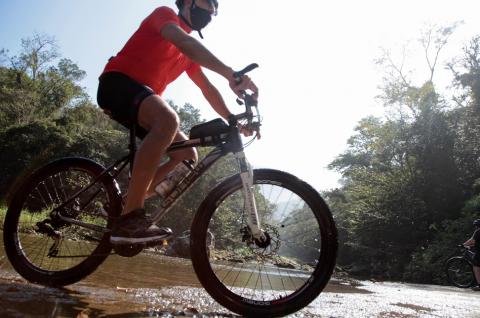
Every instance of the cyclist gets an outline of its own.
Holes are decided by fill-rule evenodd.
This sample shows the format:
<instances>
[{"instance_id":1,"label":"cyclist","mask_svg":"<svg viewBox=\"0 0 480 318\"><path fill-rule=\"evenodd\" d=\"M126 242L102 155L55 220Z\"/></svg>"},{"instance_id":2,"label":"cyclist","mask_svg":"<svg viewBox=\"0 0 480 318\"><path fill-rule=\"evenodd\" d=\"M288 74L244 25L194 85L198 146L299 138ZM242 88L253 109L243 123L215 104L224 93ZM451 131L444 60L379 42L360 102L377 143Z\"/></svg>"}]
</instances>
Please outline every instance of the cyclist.
<instances>
[{"instance_id":1,"label":"cyclist","mask_svg":"<svg viewBox=\"0 0 480 318\"><path fill-rule=\"evenodd\" d=\"M477 283L477 285L472 288L472 289L476 291L480 291L480 219L476 219L473 223L476 229L474 233L471 238L464 243L464 245L469 247L473 247L475 254L473 258L473 269Z\"/></svg>"},{"instance_id":2,"label":"cyclist","mask_svg":"<svg viewBox=\"0 0 480 318\"><path fill-rule=\"evenodd\" d=\"M145 214L144 205L145 198L155 193L155 187L168 173L185 160L197 161L197 154L194 148L172 153L166 163L159 166L167 148L174 141L187 140L186 135L179 130L179 119L177 113L160 97L167 86L185 71L200 89L212 108L223 118L228 119L231 114L218 90L205 75L201 66L219 74L228 80L231 89L240 97L241 91L250 90L257 96L258 89L248 76L242 76L240 85L234 75L233 69L222 62L190 34L195 29L203 39L201 31L217 13L218 5L217 0L177 0L178 14L169 7L158 7L144 20L119 53L110 59L100 77L97 98L99 106L115 120L127 127L135 124L137 136L143 139L134 160L133 169L122 214L116 221L113 227L110 240L113 244L160 243L172 233L170 229L151 225ZM244 135L251 135L251 131L241 130Z\"/></svg>"}]
</instances>

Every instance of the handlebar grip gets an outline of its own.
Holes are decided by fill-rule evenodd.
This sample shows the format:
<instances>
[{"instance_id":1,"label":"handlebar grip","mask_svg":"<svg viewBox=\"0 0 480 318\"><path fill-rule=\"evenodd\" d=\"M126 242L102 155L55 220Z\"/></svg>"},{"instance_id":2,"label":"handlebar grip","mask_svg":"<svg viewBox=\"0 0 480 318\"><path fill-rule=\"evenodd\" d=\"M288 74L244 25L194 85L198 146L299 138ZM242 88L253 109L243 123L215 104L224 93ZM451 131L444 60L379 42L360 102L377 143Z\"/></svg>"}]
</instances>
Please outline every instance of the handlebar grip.
<instances>
[{"instance_id":1,"label":"handlebar grip","mask_svg":"<svg viewBox=\"0 0 480 318\"><path fill-rule=\"evenodd\" d=\"M256 63L252 63L243 69L239 71L235 72L234 73L233 75L236 80L237 84L241 83L241 77L247 73L260 66Z\"/></svg>"}]
</instances>

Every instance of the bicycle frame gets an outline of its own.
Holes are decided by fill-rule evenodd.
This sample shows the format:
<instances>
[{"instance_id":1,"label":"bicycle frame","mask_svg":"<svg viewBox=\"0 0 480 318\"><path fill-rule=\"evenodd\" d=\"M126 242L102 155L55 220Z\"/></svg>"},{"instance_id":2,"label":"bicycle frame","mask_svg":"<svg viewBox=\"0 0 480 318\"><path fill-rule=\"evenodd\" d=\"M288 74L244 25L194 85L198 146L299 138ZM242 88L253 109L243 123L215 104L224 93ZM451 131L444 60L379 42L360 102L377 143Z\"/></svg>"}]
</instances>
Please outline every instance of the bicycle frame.
<instances>
[{"instance_id":1,"label":"bicycle frame","mask_svg":"<svg viewBox=\"0 0 480 318\"><path fill-rule=\"evenodd\" d=\"M227 133L214 136L207 136L200 138L187 140L173 143L167 150L167 154L171 152L186 148L196 147L215 146L215 148L197 164L195 168L190 172L186 176L164 200L158 208L151 214L151 222L156 223L166 214L180 197L218 160L229 153L233 153L236 158L239 165L247 214L247 223L253 237L260 240L265 239L261 227L256 208L254 194L252 190L253 182L253 172L245 156L244 149L239 130L233 122L231 122ZM62 215L60 210L74 200L78 196L92 187L100 180L107 175L115 179L129 162L131 168L133 165L133 161L136 150L136 145L134 129L130 129L130 153L107 168L87 186L76 193L59 206L52 211L63 221L96 231L107 233L108 229L76 220ZM89 200L84 204L82 208L88 205L98 192L93 194Z\"/></svg>"},{"instance_id":2,"label":"bicycle frame","mask_svg":"<svg viewBox=\"0 0 480 318\"><path fill-rule=\"evenodd\" d=\"M471 248L465 248L465 249L462 256L471 266L474 266L473 263L475 253L474 252Z\"/></svg>"}]
</instances>

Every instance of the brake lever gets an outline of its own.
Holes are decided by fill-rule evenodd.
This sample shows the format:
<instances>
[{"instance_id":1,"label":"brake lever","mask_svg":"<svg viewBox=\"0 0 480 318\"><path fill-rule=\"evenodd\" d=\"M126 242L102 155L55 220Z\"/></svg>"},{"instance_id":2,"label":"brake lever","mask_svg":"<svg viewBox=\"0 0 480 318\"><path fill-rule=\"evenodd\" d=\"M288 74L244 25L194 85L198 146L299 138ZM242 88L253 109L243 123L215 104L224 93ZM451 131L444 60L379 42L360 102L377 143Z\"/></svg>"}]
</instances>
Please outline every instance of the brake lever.
<instances>
[{"instance_id":1,"label":"brake lever","mask_svg":"<svg viewBox=\"0 0 480 318\"><path fill-rule=\"evenodd\" d=\"M233 73L233 76L236 84L239 85L242 81L242 76L256 68L260 66L256 63L252 63L243 69L239 71ZM244 100L250 96L244 91L239 92L241 93ZM244 103L241 98L237 98L236 101L238 105L244 105Z\"/></svg>"},{"instance_id":2,"label":"brake lever","mask_svg":"<svg viewBox=\"0 0 480 318\"><path fill-rule=\"evenodd\" d=\"M252 63L243 69L239 71L233 73L233 77L235 78L235 82L238 84L242 83L241 82L241 77L245 75L247 73L260 66L256 63Z\"/></svg>"}]
</instances>

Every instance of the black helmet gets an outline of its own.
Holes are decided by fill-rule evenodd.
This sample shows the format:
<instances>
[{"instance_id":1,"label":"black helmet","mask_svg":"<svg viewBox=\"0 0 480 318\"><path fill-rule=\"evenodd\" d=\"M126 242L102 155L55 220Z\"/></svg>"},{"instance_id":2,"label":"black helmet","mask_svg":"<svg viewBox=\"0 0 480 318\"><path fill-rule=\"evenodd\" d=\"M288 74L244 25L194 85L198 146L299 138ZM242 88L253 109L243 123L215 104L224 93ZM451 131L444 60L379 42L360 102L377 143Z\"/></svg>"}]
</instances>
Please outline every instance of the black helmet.
<instances>
[{"instance_id":1,"label":"black helmet","mask_svg":"<svg viewBox=\"0 0 480 318\"><path fill-rule=\"evenodd\" d=\"M480 227L480 219L477 219L473 221L473 225L477 227Z\"/></svg>"},{"instance_id":2,"label":"black helmet","mask_svg":"<svg viewBox=\"0 0 480 318\"><path fill-rule=\"evenodd\" d=\"M176 2L175 2L179 10L180 9L183 7L184 0L176 0ZM215 7L215 9L218 9L218 1L216 0L210 0L210 1Z\"/></svg>"}]
</instances>

